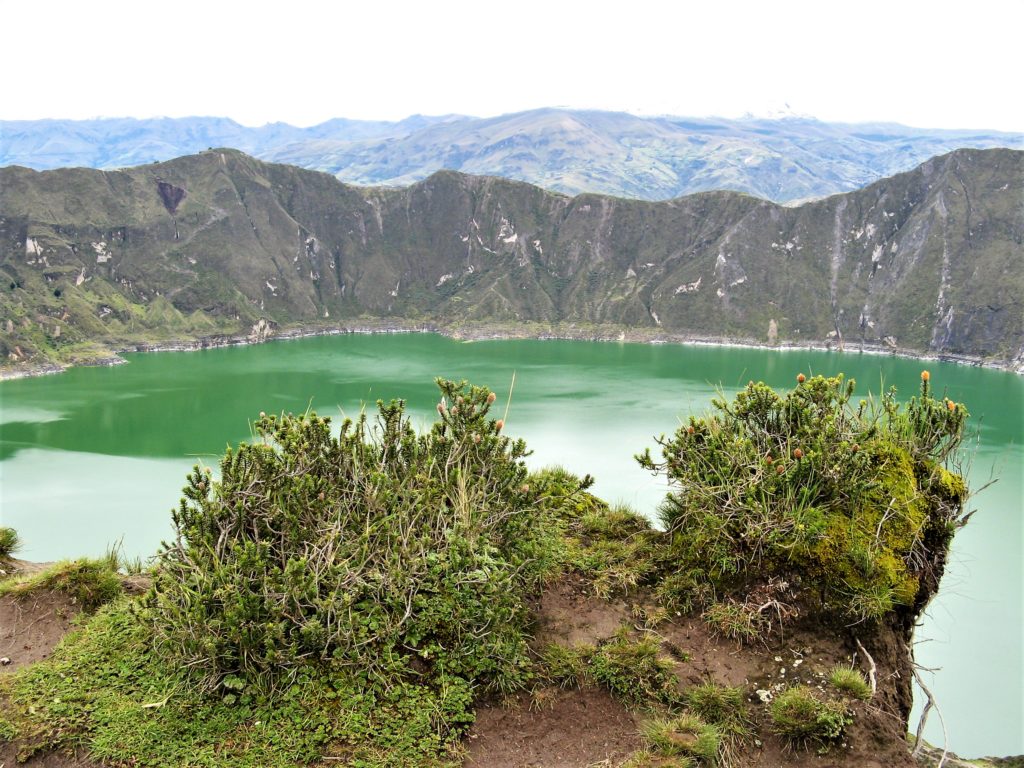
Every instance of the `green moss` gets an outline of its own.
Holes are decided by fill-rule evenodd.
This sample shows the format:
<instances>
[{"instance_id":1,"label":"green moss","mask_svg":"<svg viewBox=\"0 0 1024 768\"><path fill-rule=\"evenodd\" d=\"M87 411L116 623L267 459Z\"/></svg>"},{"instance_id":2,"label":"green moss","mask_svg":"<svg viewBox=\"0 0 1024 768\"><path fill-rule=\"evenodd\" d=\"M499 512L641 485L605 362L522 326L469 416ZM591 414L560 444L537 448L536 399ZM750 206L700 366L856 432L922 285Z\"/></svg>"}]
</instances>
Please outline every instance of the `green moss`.
<instances>
[{"instance_id":1,"label":"green moss","mask_svg":"<svg viewBox=\"0 0 1024 768\"><path fill-rule=\"evenodd\" d=\"M471 718L472 689L458 677L443 677L434 684L425 683L410 669L387 688L370 685L359 670L322 669L301 673L271 696L258 696L244 685L223 696L212 696L193 685L183 670L169 666L152 653L149 632L135 619L133 604L123 598L102 609L79 630L66 637L49 660L0 678L0 696L7 697L6 718L23 745L22 757L63 748L85 748L95 760L157 768L174 764L211 768L285 768L318 762L325 756L344 756L350 764L368 767L455 765L454 741Z\"/></svg>"}]
</instances>

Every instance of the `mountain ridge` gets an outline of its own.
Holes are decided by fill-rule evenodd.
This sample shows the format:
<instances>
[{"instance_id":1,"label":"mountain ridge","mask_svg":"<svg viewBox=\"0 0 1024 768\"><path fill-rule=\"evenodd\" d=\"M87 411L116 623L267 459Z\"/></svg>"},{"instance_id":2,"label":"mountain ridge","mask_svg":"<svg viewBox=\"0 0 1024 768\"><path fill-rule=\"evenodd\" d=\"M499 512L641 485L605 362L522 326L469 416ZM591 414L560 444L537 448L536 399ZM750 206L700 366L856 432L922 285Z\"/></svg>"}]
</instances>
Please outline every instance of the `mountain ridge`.
<instances>
[{"instance_id":1,"label":"mountain ridge","mask_svg":"<svg viewBox=\"0 0 1024 768\"><path fill-rule=\"evenodd\" d=\"M1020 270L1024 225L1019 209L1024 153L1012 150L960 150L861 190L790 208L735 192L702 193L658 203L588 194L569 197L520 182L443 171L404 189L347 187L328 174L261 162L235 150L213 150L162 164L120 171L0 169L0 273L0 350L10 365L72 352L78 344L160 344L227 334L265 336L276 329L401 324L454 327L539 325L587 330L616 327L653 335L752 340L767 344L806 344L899 349L918 354L974 357L1013 367L1024 359L1024 270Z\"/></svg>"},{"instance_id":2,"label":"mountain ridge","mask_svg":"<svg viewBox=\"0 0 1024 768\"><path fill-rule=\"evenodd\" d=\"M448 115L435 117L415 115L398 122L334 119L305 129L278 122L250 129L226 118L180 118L24 121L0 121L0 165L20 164L39 169L74 166L111 169L167 160L216 146L228 146L263 159L329 172L343 181L364 185L405 186L443 168L520 180L565 193L595 192L639 199L663 200L698 191L727 188L787 203L858 189L873 181L916 166L928 158L962 147L988 148L998 146L1024 148L1024 135L991 131L916 129L889 123L843 124L798 117L725 119L664 116L640 117L624 113L543 108L488 118Z\"/></svg>"}]
</instances>

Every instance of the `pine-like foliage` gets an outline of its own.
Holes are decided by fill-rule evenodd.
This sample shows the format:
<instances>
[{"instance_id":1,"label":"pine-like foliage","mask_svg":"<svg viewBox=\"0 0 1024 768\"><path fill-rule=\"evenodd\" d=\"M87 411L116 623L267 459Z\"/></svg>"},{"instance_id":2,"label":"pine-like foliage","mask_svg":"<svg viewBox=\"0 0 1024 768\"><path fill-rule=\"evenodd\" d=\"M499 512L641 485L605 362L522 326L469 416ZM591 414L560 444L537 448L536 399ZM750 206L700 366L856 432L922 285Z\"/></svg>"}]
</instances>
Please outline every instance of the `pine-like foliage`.
<instances>
[{"instance_id":1,"label":"pine-like foliage","mask_svg":"<svg viewBox=\"0 0 1024 768\"><path fill-rule=\"evenodd\" d=\"M255 427L259 440L226 452L219 481L197 467L191 474L174 521L178 538L160 552L156 581L148 597L146 613L164 654L199 671L208 685L236 688L255 683L265 688L309 662L344 666L387 685L402 673L457 676L476 683L513 687L525 661L524 599L554 563L550 551L553 529L527 484L524 443L501 435L502 422L489 417L494 396L486 389L440 380L439 420L424 434L414 433L401 401L379 402L377 419L346 420L335 438L328 419L315 416L261 416Z\"/></svg>"},{"instance_id":2,"label":"pine-like foliage","mask_svg":"<svg viewBox=\"0 0 1024 768\"><path fill-rule=\"evenodd\" d=\"M962 520L966 491L962 478L946 469L960 442L967 414L963 405L931 397L927 372L923 373L921 393L902 408L890 390L877 405L863 400L855 410L849 403L855 383L833 378L799 376L797 388L782 395L762 383L751 383L731 402L716 398L713 412L680 427L671 439L660 439L664 461L656 464L648 451L637 458L646 469L666 473L672 488L661 509L662 520L671 534L678 579L711 594L751 589L772 579L787 578L825 597L825 603L854 619L878 618L897 606L916 606L933 592L952 533Z\"/></svg>"}]
</instances>

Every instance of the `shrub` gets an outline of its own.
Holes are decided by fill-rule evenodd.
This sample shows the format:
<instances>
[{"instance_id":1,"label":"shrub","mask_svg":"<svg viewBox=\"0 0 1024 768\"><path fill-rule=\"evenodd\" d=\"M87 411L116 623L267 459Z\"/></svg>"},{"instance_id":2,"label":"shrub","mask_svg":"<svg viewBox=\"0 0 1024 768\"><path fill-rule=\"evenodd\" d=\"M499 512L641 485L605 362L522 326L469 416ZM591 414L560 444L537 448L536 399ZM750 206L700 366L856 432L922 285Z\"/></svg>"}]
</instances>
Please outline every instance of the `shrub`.
<instances>
[{"instance_id":1,"label":"shrub","mask_svg":"<svg viewBox=\"0 0 1024 768\"><path fill-rule=\"evenodd\" d=\"M606 687L615 695L632 705L644 705L652 702L673 703L678 700L677 682L673 672L675 665L673 660L662 655L659 642L649 637L631 639L626 630L620 630L614 638L599 646L591 659L591 672L595 680Z\"/></svg>"},{"instance_id":2,"label":"shrub","mask_svg":"<svg viewBox=\"0 0 1024 768\"><path fill-rule=\"evenodd\" d=\"M451 676L507 691L523 682L528 665L523 629L527 619L525 598L557 564L552 551L556 530L531 491L524 462L525 444L502 436L497 422L489 418L490 391L440 379L439 420L424 435L413 432L401 401L379 404L376 422L346 420L335 438L328 420L313 414L262 417L254 424L258 440L225 453L219 483L197 467L190 475L181 504L172 517L178 536L158 554L158 569L145 611L161 653L199 673L206 685L235 689L271 686L303 665L320 662L351 670L389 686L415 662L429 677Z\"/></svg>"},{"instance_id":3,"label":"shrub","mask_svg":"<svg viewBox=\"0 0 1024 768\"><path fill-rule=\"evenodd\" d=\"M968 413L963 406L933 399L924 379L920 395L901 408L890 390L877 406L863 400L857 410L850 406L854 383L816 375L784 395L761 383L751 383L730 402L718 397L712 412L680 428L671 439L661 438L663 462L654 462L649 450L637 457L643 467L667 474L672 489L659 511L670 536L676 572L696 585L706 581L705 595L741 591L772 576L795 574L806 595L823 595L825 605L855 620L877 619L898 606L918 606L934 589L952 533L962 523L966 489L961 478L943 466L954 460Z\"/></svg>"},{"instance_id":4,"label":"shrub","mask_svg":"<svg viewBox=\"0 0 1024 768\"><path fill-rule=\"evenodd\" d=\"M870 685L860 671L843 665L837 665L829 672L829 682L837 689L855 698L866 700L870 698L872 694Z\"/></svg>"},{"instance_id":5,"label":"shrub","mask_svg":"<svg viewBox=\"0 0 1024 768\"><path fill-rule=\"evenodd\" d=\"M852 720L845 703L839 700L820 698L813 688L798 685L787 689L770 704L770 713L773 730L794 745L805 746L813 742L823 745L840 737Z\"/></svg>"}]
</instances>

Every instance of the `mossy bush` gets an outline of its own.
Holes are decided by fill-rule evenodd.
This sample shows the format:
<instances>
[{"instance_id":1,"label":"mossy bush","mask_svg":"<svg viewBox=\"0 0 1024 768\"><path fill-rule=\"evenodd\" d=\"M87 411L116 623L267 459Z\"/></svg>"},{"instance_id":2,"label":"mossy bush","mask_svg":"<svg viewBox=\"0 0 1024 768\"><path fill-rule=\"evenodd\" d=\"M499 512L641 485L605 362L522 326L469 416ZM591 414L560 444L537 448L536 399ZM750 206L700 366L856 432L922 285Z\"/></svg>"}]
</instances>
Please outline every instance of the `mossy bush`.
<instances>
[{"instance_id":1,"label":"mossy bush","mask_svg":"<svg viewBox=\"0 0 1024 768\"><path fill-rule=\"evenodd\" d=\"M311 413L295 417L262 415L255 425L256 440L225 453L218 482L198 467L190 474L181 505L172 517L178 536L159 553L155 582L144 608L160 654L192 670L209 687L233 691L271 688L312 663L346 668L389 686L406 673L434 679L457 677L474 685L508 690L521 684L529 666L524 633L527 618L525 599L556 566L556 527L528 482L525 445L502 435L502 422L490 416L494 395L485 389L438 379L441 396L436 423L422 435L414 431L401 401L378 403L379 415L343 421L336 437L328 420Z\"/></svg>"},{"instance_id":2,"label":"mossy bush","mask_svg":"<svg viewBox=\"0 0 1024 768\"><path fill-rule=\"evenodd\" d=\"M967 488L953 467L968 413L963 405L932 397L927 372L923 373L921 392L902 407L891 389L876 403L862 400L856 408L850 404L855 382L834 378L800 376L796 388L781 394L764 384L752 382L731 401L718 397L709 415L693 417L670 438L660 438L663 461L654 461L649 450L637 457L643 467L666 474L672 487L659 512L671 539L676 585L669 596L686 590L708 602L713 596L751 589L772 577L791 575L806 596L822 596L822 606L854 620L877 619L899 606L915 606L934 589L952 533L963 520Z\"/></svg>"}]
</instances>

